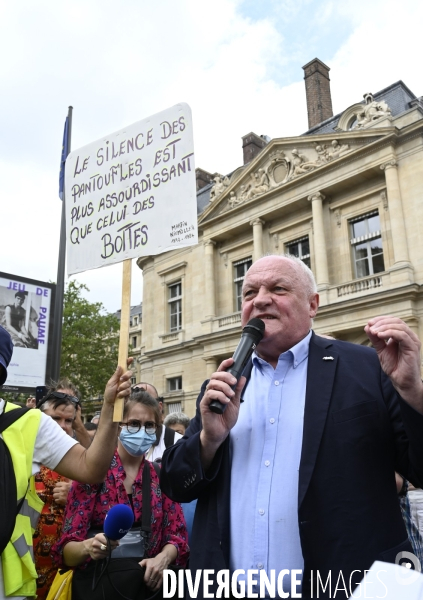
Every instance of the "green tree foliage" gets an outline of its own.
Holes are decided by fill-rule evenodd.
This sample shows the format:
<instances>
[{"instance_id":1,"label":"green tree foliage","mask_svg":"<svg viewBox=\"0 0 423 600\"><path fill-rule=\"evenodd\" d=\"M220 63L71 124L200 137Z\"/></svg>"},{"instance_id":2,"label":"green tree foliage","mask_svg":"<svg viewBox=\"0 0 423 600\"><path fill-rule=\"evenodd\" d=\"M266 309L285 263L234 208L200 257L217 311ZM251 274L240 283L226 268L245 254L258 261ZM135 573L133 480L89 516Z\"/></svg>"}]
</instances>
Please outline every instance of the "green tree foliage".
<instances>
[{"instance_id":1,"label":"green tree foliage","mask_svg":"<svg viewBox=\"0 0 423 600\"><path fill-rule=\"evenodd\" d=\"M80 390L83 399L87 400L91 397L98 397L99 394L103 394L106 383L116 368L118 357L118 343L119 321L115 315L105 314L102 302L92 303L82 297L82 290L90 291L86 285L71 280L66 289L64 299L61 366L60 376L69 378Z\"/></svg>"}]
</instances>

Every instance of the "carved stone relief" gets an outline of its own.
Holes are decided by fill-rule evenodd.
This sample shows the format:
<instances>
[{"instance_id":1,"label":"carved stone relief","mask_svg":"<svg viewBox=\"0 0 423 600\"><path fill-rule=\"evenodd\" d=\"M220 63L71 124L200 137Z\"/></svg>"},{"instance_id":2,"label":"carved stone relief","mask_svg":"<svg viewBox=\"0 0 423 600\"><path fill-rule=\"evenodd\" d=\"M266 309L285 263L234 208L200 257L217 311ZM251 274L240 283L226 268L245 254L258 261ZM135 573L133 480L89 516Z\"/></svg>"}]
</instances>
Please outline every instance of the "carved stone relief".
<instances>
[{"instance_id":1,"label":"carved stone relief","mask_svg":"<svg viewBox=\"0 0 423 600\"><path fill-rule=\"evenodd\" d=\"M253 198L266 192L270 189L269 178L267 174L264 169L260 168L257 172L250 174L250 180L244 187L242 196L244 200L248 200Z\"/></svg>"},{"instance_id":2,"label":"carved stone relief","mask_svg":"<svg viewBox=\"0 0 423 600\"><path fill-rule=\"evenodd\" d=\"M374 100L372 93L368 93L363 96L366 102L363 108L356 113L357 119L352 128L357 129L362 128L383 117L391 116L391 110L385 101L378 102Z\"/></svg>"},{"instance_id":3,"label":"carved stone relief","mask_svg":"<svg viewBox=\"0 0 423 600\"><path fill-rule=\"evenodd\" d=\"M229 205L231 209L232 208L237 205L243 202L241 195L238 199L234 191L232 191L231 190L230 195L228 202Z\"/></svg>"},{"instance_id":4,"label":"carved stone relief","mask_svg":"<svg viewBox=\"0 0 423 600\"><path fill-rule=\"evenodd\" d=\"M344 144L340 145L338 141L339 140L332 140L331 145L332 146L331 159L335 159L338 158L350 150L349 144Z\"/></svg>"},{"instance_id":5,"label":"carved stone relief","mask_svg":"<svg viewBox=\"0 0 423 600\"><path fill-rule=\"evenodd\" d=\"M380 194L381 199L383 203L384 210L387 211L389 207L387 195L385 191L381 191Z\"/></svg>"},{"instance_id":6,"label":"carved stone relief","mask_svg":"<svg viewBox=\"0 0 423 600\"><path fill-rule=\"evenodd\" d=\"M315 143L315 149L318 156L318 160L321 164L325 164L332 160L332 156L330 155L326 144L323 144Z\"/></svg>"},{"instance_id":7,"label":"carved stone relief","mask_svg":"<svg viewBox=\"0 0 423 600\"><path fill-rule=\"evenodd\" d=\"M288 178L290 171L290 166L291 162L289 158L287 158L285 152L281 150L277 150L269 156L270 162L267 168L267 172L273 188L280 184L285 182Z\"/></svg>"},{"instance_id":8,"label":"carved stone relief","mask_svg":"<svg viewBox=\"0 0 423 600\"><path fill-rule=\"evenodd\" d=\"M210 203L214 200L225 191L226 188L229 184L229 180L227 176L223 178L223 176L221 175L216 175L214 178L215 183L210 192Z\"/></svg>"},{"instance_id":9,"label":"carved stone relief","mask_svg":"<svg viewBox=\"0 0 423 600\"><path fill-rule=\"evenodd\" d=\"M319 155L315 161L311 160L305 155L300 152L296 149L293 149L291 153L292 157L292 166L293 168L291 174L290 179L302 174L307 173L322 165L323 163Z\"/></svg>"},{"instance_id":10,"label":"carved stone relief","mask_svg":"<svg viewBox=\"0 0 423 600\"><path fill-rule=\"evenodd\" d=\"M255 172L250 173L249 179L243 182L238 189L230 191L226 209L233 208L245 202L255 198L285 183L325 165L351 151L349 144L340 144L338 140L334 138L329 145L322 142L315 142L313 147L308 148L303 152L295 148L288 152L278 149L268 156L269 162ZM222 175L214 178L216 182L211 191L211 201L223 192L229 183L222 179Z\"/></svg>"}]
</instances>

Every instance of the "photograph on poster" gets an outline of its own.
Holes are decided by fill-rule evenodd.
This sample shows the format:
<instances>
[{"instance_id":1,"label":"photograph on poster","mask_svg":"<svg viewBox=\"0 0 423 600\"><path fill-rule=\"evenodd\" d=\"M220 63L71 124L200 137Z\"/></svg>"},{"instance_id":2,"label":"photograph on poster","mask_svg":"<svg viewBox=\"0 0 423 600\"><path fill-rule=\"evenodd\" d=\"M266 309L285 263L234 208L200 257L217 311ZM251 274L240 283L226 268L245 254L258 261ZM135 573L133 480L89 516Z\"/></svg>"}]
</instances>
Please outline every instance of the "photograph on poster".
<instances>
[{"instance_id":1,"label":"photograph on poster","mask_svg":"<svg viewBox=\"0 0 423 600\"><path fill-rule=\"evenodd\" d=\"M0 322L11 336L14 347L38 349L38 326L41 302L41 297L33 294L27 291L15 291L2 285L0 288Z\"/></svg>"},{"instance_id":2,"label":"photograph on poster","mask_svg":"<svg viewBox=\"0 0 423 600\"><path fill-rule=\"evenodd\" d=\"M8 378L5 385L5 389L24 390L45 384L47 375L47 365L50 323L52 315L52 297L54 285L5 273L0 273L0 323L10 334L14 347L12 359L8 369Z\"/></svg>"}]
</instances>

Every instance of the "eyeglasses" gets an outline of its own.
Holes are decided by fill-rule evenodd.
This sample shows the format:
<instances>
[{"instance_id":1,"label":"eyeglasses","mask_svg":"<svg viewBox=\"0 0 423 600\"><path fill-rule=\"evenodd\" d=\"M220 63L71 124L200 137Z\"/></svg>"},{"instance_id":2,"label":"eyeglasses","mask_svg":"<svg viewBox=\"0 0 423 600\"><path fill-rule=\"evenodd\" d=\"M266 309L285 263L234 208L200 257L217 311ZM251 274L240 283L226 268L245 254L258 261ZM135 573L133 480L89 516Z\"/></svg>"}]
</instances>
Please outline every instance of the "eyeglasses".
<instances>
[{"instance_id":1,"label":"eyeglasses","mask_svg":"<svg viewBox=\"0 0 423 600\"><path fill-rule=\"evenodd\" d=\"M77 405L80 405L80 401L77 397L73 396L67 394L62 392L61 392L54 391L50 392L43 398L37 403L37 408L38 408L47 401L53 399L67 399L71 401L73 403Z\"/></svg>"},{"instance_id":2,"label":"eyeglasses","mask_svg":"<svg viewBox=\"0 0 423 600\"><path fill-rule=\"evenodd\" d=\"M126 428L129 434L134 434L139 432L141 428L144 428L147 434L151 435L155 433L158 427L156 423L152 421L148 421L143 424L138 420L131 420L126 423L120 422L118 426L122 429Z\"/></svg>"}]
</instances>

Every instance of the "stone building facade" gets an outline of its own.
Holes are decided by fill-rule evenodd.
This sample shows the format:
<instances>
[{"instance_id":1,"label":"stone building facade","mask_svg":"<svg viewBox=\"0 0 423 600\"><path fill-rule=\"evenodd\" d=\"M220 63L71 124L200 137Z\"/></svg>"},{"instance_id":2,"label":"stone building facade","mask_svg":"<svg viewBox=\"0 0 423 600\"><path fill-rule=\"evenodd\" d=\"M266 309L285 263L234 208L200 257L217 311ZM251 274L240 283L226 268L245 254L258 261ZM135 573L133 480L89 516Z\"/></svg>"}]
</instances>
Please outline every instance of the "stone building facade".
<instances>
[{"instance_id":1,"label":"stone building facade","mask_svg":"<svg viewBox=\"0 0 423 600\"><path fill-rule=\"evenodd\" d=\"M327 87L323 95L307 94L309 115L320 114L316 102L325 101L324 114L329 116L298 137L270 139L251 133L243 138L244 164L227 177L198 169L198 205L199 245L151 257L140 258L137 263L144 275L143 326L139 362L143 380L154 383L172 410L181 409L192 417L200 385L224 358L231 356L240 338L240 291L244 274L251 263L266 253L290 253L301 257L313 270L318 284L320 307L314 326L315 331L360 344L367 344L363 328L369 317L385 314L400 316L423 340L423 300L421 286L423 279L423 220L419 217L423 204L423 99L416 96L400 81L375 94L365 94L363 99L336 116L327 105ZM321 78L324 63L316 59L305 66L306 82L316 71Z\"/></svg>"},{"instance_id":2,"label":"stone building facade","mask_svg":"<svg viewBox=\"0 0 423 600\"><path fill-rule=\"evenodd\" d=\"M132 363L133 376L131 379L131 385L141 381L141 370L140 365L142 330L142 304L130 306L129 338L128 336L128 356L133 357L133 365ZM120 322L121 316L121 310L120 309L115 313Z\"/></svg>"}]
</instances>

